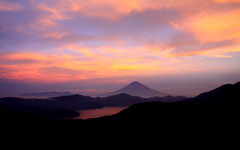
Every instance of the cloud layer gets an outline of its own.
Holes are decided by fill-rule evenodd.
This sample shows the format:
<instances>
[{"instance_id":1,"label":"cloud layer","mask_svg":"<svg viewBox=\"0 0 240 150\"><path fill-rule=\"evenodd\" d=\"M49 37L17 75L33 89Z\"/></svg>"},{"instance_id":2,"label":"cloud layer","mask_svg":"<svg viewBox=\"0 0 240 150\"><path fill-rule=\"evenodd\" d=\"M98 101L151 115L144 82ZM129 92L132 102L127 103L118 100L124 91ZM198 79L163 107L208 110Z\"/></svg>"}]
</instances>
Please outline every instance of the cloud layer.
<instances>
[{"instance_id":1,"label":"cloud layer","mask_svg":"<svg viewBox=\"0 0 240 150\"><path fill-rule=\"evenodd\" d=\"M234 0L145 0L50 0L14 0L10 1L4 0L0 0L0 79L7 79L48 82L61 82L99 78L105 78L123 76L145 76L169 74L178 74L195 72L204 73L213 71L220 72L232 71L230 72L240 72L236 69L239 65L239 61L235 61L239 58L240 46L240 0Z\"/></svg>"}]
</instances>

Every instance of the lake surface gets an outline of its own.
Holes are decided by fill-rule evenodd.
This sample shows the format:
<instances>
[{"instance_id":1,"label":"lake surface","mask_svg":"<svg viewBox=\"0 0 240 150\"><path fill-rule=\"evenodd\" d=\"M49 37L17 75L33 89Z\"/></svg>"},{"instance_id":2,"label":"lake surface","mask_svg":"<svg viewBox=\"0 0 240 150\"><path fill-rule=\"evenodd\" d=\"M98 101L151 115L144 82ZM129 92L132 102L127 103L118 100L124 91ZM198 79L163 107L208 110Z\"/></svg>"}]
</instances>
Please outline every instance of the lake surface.
<instances>
[{"instance_id":1,"label":"lake surface","mask_svg":"<svg viewBox=\"0 0 240 150\"><path fill-rule=\"evenodd\" d=\"M85 119L96 118L106 116L112 115L117 113L127 108L128 107L104 107L106 108L97 109L85 110L81 110L77 111L80 113L80 116L75 118L76 119Z\"/></svg>"}]
</instances>

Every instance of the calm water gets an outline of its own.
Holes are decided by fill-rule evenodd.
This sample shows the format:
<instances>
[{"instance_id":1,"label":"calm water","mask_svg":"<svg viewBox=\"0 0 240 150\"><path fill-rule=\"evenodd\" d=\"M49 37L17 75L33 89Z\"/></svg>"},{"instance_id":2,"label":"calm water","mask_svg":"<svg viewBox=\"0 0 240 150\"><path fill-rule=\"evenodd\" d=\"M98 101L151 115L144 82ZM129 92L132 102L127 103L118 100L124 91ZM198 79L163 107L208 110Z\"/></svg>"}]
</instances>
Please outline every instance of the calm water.
<instances>
[{"instance_id":1,"label":"calm water","mask_svg":"<svg viewBox=\"0 0 240 150\"><path fill-rule=\"evenodd\" d=\"M74 119L82 119L97 118L99 117L112 115L117 113L123 110L124 109L128 108L126 107L108 107L104 108L98 109L85 110L81 110L77 111L80 113L80 116Z\"/></svg>"}]
</instances>

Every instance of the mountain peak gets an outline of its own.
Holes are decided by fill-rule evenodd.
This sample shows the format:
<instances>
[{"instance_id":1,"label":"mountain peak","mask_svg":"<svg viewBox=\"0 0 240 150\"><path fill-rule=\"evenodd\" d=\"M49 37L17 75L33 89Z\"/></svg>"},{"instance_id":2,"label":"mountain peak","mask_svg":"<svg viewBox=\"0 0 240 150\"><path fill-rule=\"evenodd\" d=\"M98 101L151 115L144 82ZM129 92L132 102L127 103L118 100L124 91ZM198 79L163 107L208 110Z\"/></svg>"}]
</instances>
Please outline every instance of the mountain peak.
<instances>
[{"instance_id":1,"label":"mountain peak","mask_svg":"<svg viewBox=\"0 0 240 150\"><path fill-rule=\"evenodd\" d=\"M146 97L159 96L165 96L168 94L161 92L157 91L152 89L137 81L134 81L132 82L126 86L112 93L123 93L128 94L134 96Z\"/></svg>"},{"instance_id":2,"label":"mountain peak","mask_svg":"<svg viewBox=\"0 0 240 150\"><path fill-rule=\"evenodd\" d=\"M132 82L130 83L132 84L142 84L138 81L134 81Z\"/></svg>"},{"instance_id":3,"label":"mountain peak","mask_svg":"<svg viewBox=\"0 0 240 150\"><path fill-rule=\"evenodd\" d=\"M128 86L133 86L131 85L136 86L145 86L143 84L137 81L135 81L131 82Z\"/></svg>"}]
</instances>

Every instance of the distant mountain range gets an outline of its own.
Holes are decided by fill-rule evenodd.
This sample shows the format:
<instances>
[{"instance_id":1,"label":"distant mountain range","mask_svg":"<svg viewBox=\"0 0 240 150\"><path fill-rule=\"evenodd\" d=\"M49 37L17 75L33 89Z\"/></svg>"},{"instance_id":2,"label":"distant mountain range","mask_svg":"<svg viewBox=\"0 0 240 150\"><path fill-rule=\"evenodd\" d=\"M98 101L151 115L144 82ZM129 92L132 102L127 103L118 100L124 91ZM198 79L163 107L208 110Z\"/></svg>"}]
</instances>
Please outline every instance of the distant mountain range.
<instances>
[{"instance_id":1,"label":"distant mountain range","mask_svg":"<svg viewBox=\"0 0 240 150\"><path fill-rule=\"evenodd\" d=\"M134 104L153 101L164 102L172 103L186 99L186 97L170 97L172 96L161 97L145 98L124 94L120 94L112 96L100 98L101 97L94 97L86 96L75 94L76 95L63 96L38 99L34 98L22 98L10 97L0 98L0 105L11 109L22 111L32 112L42 114L44 110L50 111L61 110L84 110L101 108L106 107L125 107L130 106Z\"/></svg>"},{"instance_id":2,"label":"distant mountain range","mask_svg":"<svg viewBox=\"0 0 240 150\"><path fill-rule=\"evenodd\" d=\"M234 105L238 106L238 101L240 98L239 91L240 93L240 82L233 85L230 84L224 85L209 92L204 93L199 95L194 98L189 98L177 96L177 97L172 96L156 97L145 98L136 96L132 96L127 94L120 94L112 96L104 97L94 97L78 95L61 96L42 99L29 99L10 97L0 98L0 106L3 107L14 110L37 113L41 115L44 114L44 115L58 111L61 115L60 111L68 111L83 110L100 108L107 107L125 107L132 106L122 112L128 112L128 110L132 110L129 112L134 112L137 116L146 105L146 112L141 112L142 113L147 114L154 110L159 111L163 113L162 111L170 111L176 112L178 110L179 114L185 111L191 111L195 112L201 105L207 112L207 108L204 106L217 107L213 109L219 108L223 106ZM120 91L133 87L140 87L140 89L146 89L146 87L137 82L133 82L128 86ZM133 116L129 114L125 117L128 118L127 116ZM172 108L176 108L176 110L172 110ZM117 114L121 115L122 113ZM159 108L157 107L159 104ZM134 110L130 109L134 108ZM190 106L192 107L185 107ZM75 116L76 114L72 115Z\"/></svg>"},{"instance_id":3,"label":"distant mountain range","mask_svg":"<svg viewBox=\"0 0 240 150\"><path fill-rule=\"evenodd\" d=\"M65 91L66 92L62 92L52 91L50 92L41 92L27 93L26 93L21 96L32 97L53 97L62 96L73 95L73 93Z\"/></svg>"},{"instance_id":4,"label":"distant mountain range","mask_svg":"<svg viewBox=\"0 0 240 150\"><path fill-rule=\"evenodd\" d=\"M146 97L144 98L155 97L163 97L171 94L166 93L157 91L158 90L154 90L146 86L139 82L135 81L120 89L116 91L112 92L95 95L95 96L102 97L106 97L121 94L127 94L133 96ZM21 96L28 97L36 97L43 98L43 97L47 98L52 97L64 96L75 95L72 93L67 91L63 92L55 91L52 91L48 92L38 92L26 93Z\"/></svg>"},{"instance_id":5,"label":"distant mountain range","mask_svg":"<svg viewBox=\"0 0 240 150\"><path fill-rule=\"evenodd\" d=\"M154 101L172 103L186 99L186 97L175 97L171 96L157 97L145 98L137 96L132 96L124 93L143 95L167 95L164 93L159 92L151 89L145 86L138 82L133 82L124 88L110 94L116 94L116 95L104 97L93 97L80 95L76 94L74 95L69 92L58 92L54 91L50 92L32 93L27 93L23 95L31 98L24 98L10 97L0 98L0 105L7 108L20 111L36 113L39 115L50 115L50 113L58 111L59 115L61 110L65 112L68 111L82 110L95 109L106 107L127 107L135 104ZM71 117L76 115L68 115ZM61 115L66 117L66 114Z\"/></svg>"},{"instance_id":6,"label":"distant mountain range","mask_svg":"<svg viewBox=\"0 0 240 150\"><path fill-rule=\"evenodd\" d=\"M126 86L116 91L108 93L100 94L96 96L99 96L104 97L111 96L115 95L122 94L122 93L134 96L145 97L153 97L157 96L162 97L169 95L171 95L163 92L161 92L157 91L150 88L146 86L139 82L135 81Z\"/></svg>"}]
</instances>

